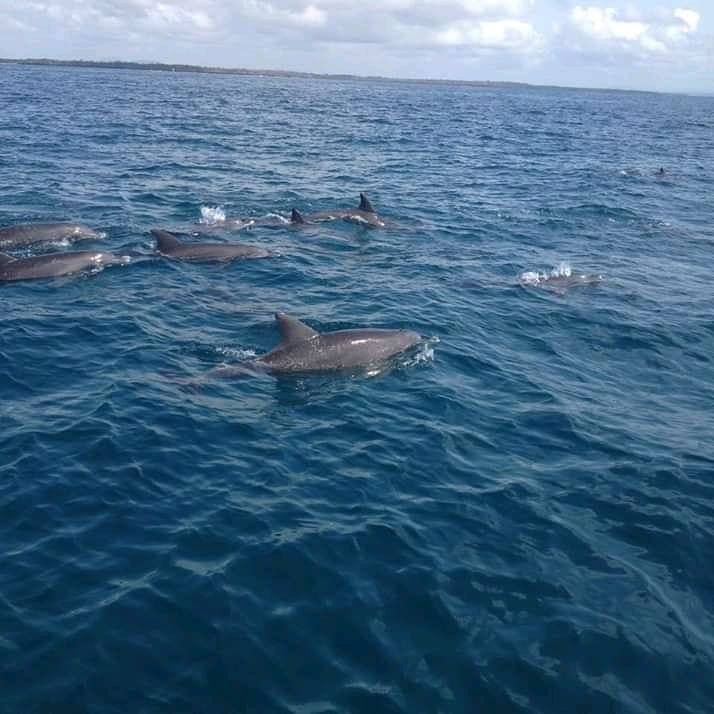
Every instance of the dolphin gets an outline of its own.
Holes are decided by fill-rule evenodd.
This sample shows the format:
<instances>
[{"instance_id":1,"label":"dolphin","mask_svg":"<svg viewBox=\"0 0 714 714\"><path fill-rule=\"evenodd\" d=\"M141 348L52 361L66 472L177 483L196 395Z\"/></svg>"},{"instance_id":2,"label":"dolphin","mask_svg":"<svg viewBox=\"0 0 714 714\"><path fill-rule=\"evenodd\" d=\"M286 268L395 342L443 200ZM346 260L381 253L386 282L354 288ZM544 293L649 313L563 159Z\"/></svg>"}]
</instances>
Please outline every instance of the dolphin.
<instances>
[{"instance_id":1,"label":"dolphin","mask_svg":"<svg viewBox=\"0 0 714 714\"><path fill-rule=\"evenodd\" d=\"M0 282L7 282L64 276L90 269L98 269L111 264L122 262L127 262L128 258L107 252L85 251L77 251L64 253L55 253L25 258L17 258L0 252Z\"/></svg>"},{"instance_id":2,"label":"dolphin","mask_svg":"<svg viewBox=\"0 0 714 714\"><path fill-rule=\"evenodd\" d=\"M183 243L172 233L164 230L152 229L151 233L156 240L158 252L166 256L179 259L202 261L224 261L241 258L264 258L272 255L268 250L250 245L235 243Z\"/></svg>"},{"instance_id":3,"label":"dolphin","mask_svg":"<svg viewBox=\"0 0 714 714\"><path fill-rule=\"evenodd\" d=\"M296 225L340 219L372 227L383 227L386 225L384 219L378 215L367 197L364 193L360 193L360 203L358 208L354 209L338 209L318 212L305 215L301 214L296 208L292 208L291 220L291 224Z\"/></svg>"},{"instance_id":4,"label":"dolphin","mask_svg":"<svg viewBox=\"0 0 714 714\"><path fill-rule=\"evenodd\" d=\"M74 223L39 223L35 224L21 224L0 228L0 248L12 248L45 242L74 241L84 239L102 239L103 235L82 224Z\"/></svg>"},{"instance_id":5,"label":"dolphin","mask_svg":"<svg viewBox=\"0 0 714 714\"><path fill-rule=\"evenodd\" d=\"M249 368L280 374L345 370L371 366L380 363L421 343L423 338L415 332L408 330L370 329L354 329L320 333L299 320L284 313L277 312L275 316L282 340L273 350L249 363ZM247 369L227 367L217 370L220 374L244 373Z\"/></svg>"}]
</instances>

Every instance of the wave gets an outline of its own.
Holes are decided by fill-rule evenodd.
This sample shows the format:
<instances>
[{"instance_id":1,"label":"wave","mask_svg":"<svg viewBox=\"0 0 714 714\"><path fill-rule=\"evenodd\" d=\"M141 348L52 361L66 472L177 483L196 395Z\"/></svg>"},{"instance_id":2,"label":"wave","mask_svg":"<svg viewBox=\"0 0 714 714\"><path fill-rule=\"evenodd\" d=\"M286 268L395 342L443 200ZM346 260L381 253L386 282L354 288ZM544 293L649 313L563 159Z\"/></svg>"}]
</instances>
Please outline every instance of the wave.
<instances>
[{"instance_id":1,"label":"wave","mask_svg":"<svg viewBox=\"0 0 714 714\"><path fill-rule=\"evenodd\" d=\"M218 346L214 348L215 352L223 357L236 361L242 361L252 359L256 357L257 353L253 350L241 348L236 348L228 346Z\"/></svg>"},{"instance_id":2,"label":"wave","mask_svg":"<svg viewBox=\"0 0 714 714\"><path fill-rule=\"evenodd\" d=\"M270 212L258 218L254 219L257 224L262 220L275 221L284 225L288 225L291 223L290 219L282 215L277 213Z\"/></svg>"}]
</instances>

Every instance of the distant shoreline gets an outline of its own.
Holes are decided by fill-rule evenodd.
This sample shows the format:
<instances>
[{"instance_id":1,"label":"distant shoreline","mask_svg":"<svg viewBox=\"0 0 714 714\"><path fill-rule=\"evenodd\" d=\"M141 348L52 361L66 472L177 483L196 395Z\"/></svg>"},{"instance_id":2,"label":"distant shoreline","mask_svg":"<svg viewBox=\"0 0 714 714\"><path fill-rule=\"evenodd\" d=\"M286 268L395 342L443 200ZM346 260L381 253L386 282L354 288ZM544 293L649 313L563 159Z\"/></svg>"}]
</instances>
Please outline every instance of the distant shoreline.
<instances>
[{"instance_id":1,"label":"distant shoreline","mask_svg":"<svg viewBox=\"0 0 714 714\"><path fill-rule=\"evenodd\" d=\"M657 94L650 90L573 87L556 85L540 85L523 82L505 81L400 78L366 75L315 73L285 70L234 68L152 62L114 61L35 59L30 58L16 59L0 58L0 64L80 68L136 70L247 76L329 80L377 81L388 83L400 83L468 86L486 88L546 88L579 91L594 91Z\"/></svg>"}]
</instances>

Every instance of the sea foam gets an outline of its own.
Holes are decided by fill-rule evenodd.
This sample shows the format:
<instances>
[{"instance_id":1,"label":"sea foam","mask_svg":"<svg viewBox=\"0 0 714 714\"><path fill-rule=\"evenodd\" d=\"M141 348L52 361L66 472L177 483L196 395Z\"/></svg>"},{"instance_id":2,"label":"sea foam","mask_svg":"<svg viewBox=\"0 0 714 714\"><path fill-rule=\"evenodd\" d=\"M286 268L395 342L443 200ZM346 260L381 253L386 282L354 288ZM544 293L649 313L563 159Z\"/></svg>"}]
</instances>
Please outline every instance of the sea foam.
<instances>
[{"instance_id":1,"label":"sea foam","mask_svg":"<svg viewBox=\"0 0 714 714\"><path fill-rule=\"evenodd\" d=\"M226 220L226 213L220 206L201 206L200 211L201 213L200 224L209 224L224 223Z\"/></svg>"}]
</instances>

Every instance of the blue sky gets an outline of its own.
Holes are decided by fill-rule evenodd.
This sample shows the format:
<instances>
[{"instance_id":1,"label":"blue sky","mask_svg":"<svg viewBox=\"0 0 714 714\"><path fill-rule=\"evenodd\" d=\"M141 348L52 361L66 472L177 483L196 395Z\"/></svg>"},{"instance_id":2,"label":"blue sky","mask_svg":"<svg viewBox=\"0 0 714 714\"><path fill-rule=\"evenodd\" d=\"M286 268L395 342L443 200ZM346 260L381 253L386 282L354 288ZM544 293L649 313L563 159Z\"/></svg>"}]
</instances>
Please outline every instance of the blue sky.
<instances>
[{"instance_id":1,"label":"blue sky","mask_svg":"<svg viewBox=\"0 0 714 714\"><path fill-rule=\"evenodd\" d=\"M118 59L259 68L414 77L524 81L536 83L714 93L714 0L596 0L579 2L568 0L25 0L13 3L3 0L0 5L0 55L7 57L47 57L63 59Z\"/></svg>"}]
</instances>

